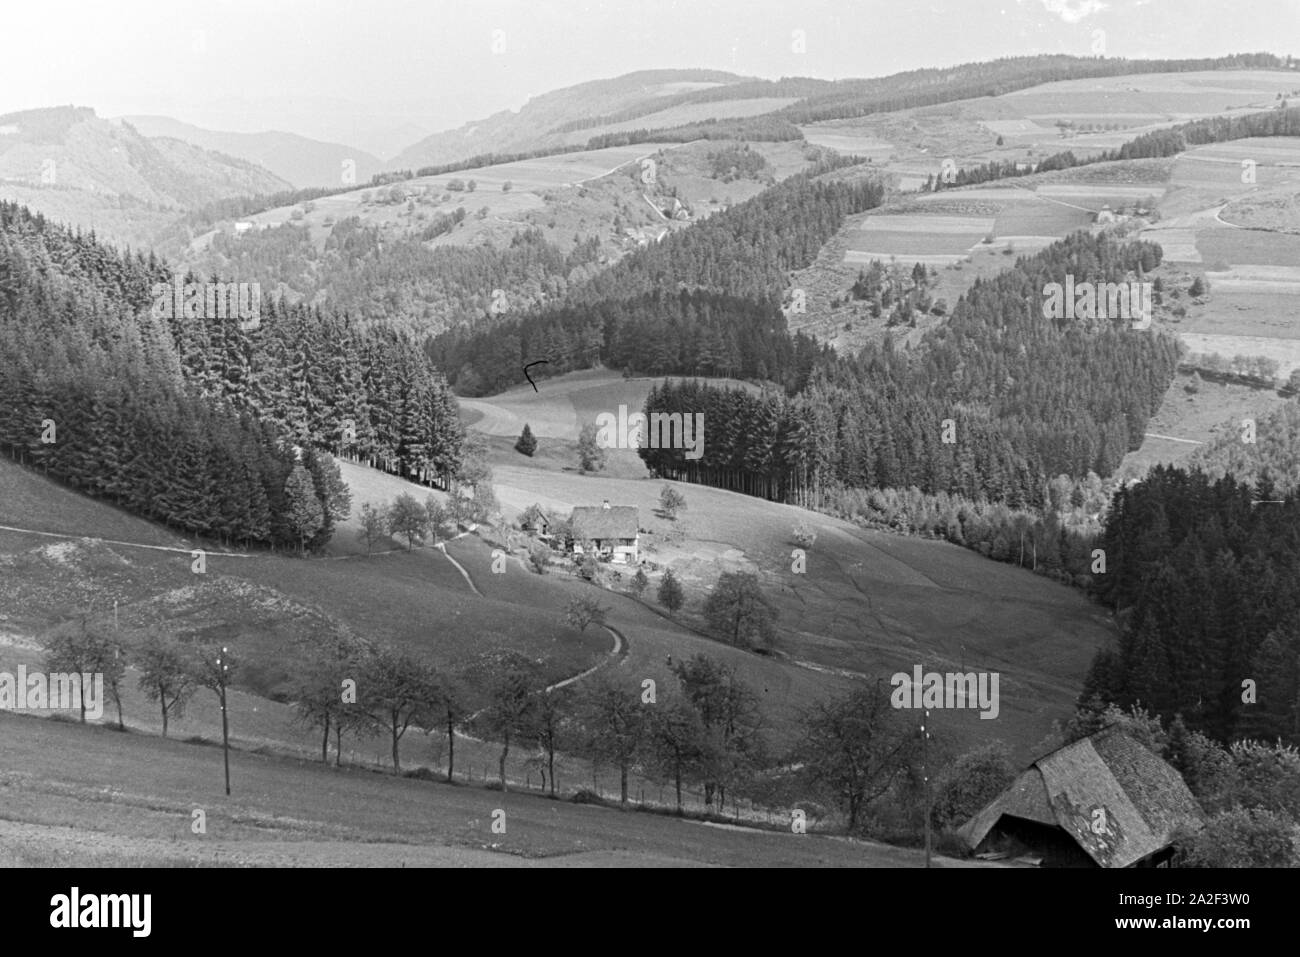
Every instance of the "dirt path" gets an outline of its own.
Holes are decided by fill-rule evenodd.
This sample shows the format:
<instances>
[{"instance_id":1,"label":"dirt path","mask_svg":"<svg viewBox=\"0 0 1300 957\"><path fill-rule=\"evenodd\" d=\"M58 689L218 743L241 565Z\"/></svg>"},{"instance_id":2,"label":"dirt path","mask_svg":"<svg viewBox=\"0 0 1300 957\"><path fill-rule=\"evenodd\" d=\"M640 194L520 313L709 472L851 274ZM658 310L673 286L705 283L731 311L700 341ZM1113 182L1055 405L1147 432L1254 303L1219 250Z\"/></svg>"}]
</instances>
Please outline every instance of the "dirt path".
<instances>
[{"instance_id":1,"label":"dirt path","mask_svg":"<svg viewBox=\"0 0 1300 957\"><path fill-rule=\"evenodd\" d=\"M206 547L182 548L160 546L63 533L55 533L8 526L0 526L0 530L68 540L87 541L105 544L185 554L190 554L194 551L203 550L207 556L220 557L250 558L258 556L250 553L243 553L216 551Z\"/></svg>"},{"instance_id":2,"label":"dirt path","mask_svg":"<svg viewBox=\"0 0 1300 957\"><path fill-rule=\"evenodd\" d=\"M474 583L467 570L454 558L448 553L445 546L445 542L439 542L434 547L440 551L443 555L459 572L475 595L481 598L484 597L477 587Z\"/></svg>"},{"instance_id":3,"label":"dirt path","mask_svg":"<svg viewBox=\"0 0 1300 957\"><path fill-rule=\"evenodd\" d=\"M575 683L590 675L608 663L610 659L618 657L625 657L629 647L626 638L616 629L608 625L602 625L613 637L614 643L608 657L582 672L551 685L544 689L544 693L548 693Z\"/></svg>"}]
</instances>

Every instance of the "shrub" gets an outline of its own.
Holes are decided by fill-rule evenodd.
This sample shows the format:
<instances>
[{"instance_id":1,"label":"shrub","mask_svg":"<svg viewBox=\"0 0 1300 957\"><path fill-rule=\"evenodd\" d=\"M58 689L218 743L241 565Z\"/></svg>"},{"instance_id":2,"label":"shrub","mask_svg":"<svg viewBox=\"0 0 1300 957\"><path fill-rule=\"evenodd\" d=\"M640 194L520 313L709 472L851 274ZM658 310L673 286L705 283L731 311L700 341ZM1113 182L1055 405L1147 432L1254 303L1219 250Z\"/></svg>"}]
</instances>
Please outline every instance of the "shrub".
<instances>
[{"instance_id":1,"label":"shrub","mask_svg":"<svg viewBox=\"0 0 1300 957\"><path fill-rule=\"evenodd\" d=\"M795 524L793 531L793 536L796 543L802 548L807 549L811 549L816 541L817 535L816 531L804 521L801 520Z\"/></svg>"},{"instance_id":2,"label":"shrub","mask_svg":"<svg viewBox=\"0 0 1300 957\"><path fill-rule=\"evenodd\" d=\"M547 546L540 542L532 542L528 548L528 554L529 560L535 571L540 575L544 575L552 560L551 551Z\"/></svg>"},{"instance_id":3,"label":"shrub","mask_svg":"<svg viewBox=\"0 0 1300 957\"><path fill-rule=\"evenodd\" d=\"M1238 808L1220 813L1210 818L1197 833L1186 828L1175 835L1175 866L1195 868L1245 867L1297 867L1297 829L1285 815L1259 808L1249 809Z\"/></svg>"},{"instance_id":4,"label":"shrub","mask_svg":"<svg viewBox=\"0 0 1300 957\"><path fill-rule=\"evenodd\" d=\"M995 741L961 756L940 779L931 814L932 825L941 830L954 829L962 825L1000 794L1015 778L1016 772L1005 744Z\"/></svg>"}]
</instances>

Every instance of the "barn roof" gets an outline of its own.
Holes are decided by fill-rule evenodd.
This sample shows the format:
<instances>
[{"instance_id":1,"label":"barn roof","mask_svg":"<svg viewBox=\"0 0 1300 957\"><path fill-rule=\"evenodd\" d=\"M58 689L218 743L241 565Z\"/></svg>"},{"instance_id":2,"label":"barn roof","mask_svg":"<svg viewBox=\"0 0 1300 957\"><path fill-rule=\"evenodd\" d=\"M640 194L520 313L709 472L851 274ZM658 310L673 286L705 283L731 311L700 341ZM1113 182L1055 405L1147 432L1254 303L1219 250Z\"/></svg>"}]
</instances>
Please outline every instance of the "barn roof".
<instances>
[{"instance_id":1,"label":"barn roof","mask_svg":"<svg viewBox=\"0 0 1300 957\"><path fill-rule=\"evenodd\" d=\"M957 831L972 849L980 844L1004 814L1061 827L1101 867L1124 868L1167 846L1176 826L1200 822L1204 814L1177 771L1118 727L1111 727L1065 746L1035 761L1011 786ZM1100 807L1106 813L1098 817L1094 812ZM1093 827L1102 824L1099 834Z\"/></svg>"},{"instance_id":2,"label":"barn roof","mask_svg":"<svg viewBox=\"0 0 1300 957\"><path fill-rule=\"evenodd\" d=\"M575 539L636 539L638 532L638 508L631 506L574 507L570 521Z\"/></svg>"}]
</instances>

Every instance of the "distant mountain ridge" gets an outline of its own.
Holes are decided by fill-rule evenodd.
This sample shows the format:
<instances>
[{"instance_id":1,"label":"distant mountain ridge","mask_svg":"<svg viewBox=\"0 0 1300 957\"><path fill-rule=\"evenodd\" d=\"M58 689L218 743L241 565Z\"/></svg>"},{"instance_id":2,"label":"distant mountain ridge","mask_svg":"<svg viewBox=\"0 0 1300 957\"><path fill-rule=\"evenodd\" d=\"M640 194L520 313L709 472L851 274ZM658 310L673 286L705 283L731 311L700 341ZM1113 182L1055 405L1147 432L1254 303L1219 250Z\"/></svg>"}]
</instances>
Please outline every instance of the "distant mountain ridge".
<instances>
[{"instance_id":1,"label":"distant mountain ridge","mask_svg":"<svg viewBox=\"0 0 1300 957\"><path fill-rule=\"evenodd\" d=\"M89 107L68 106L17 112L0 116L0 198L16 201L55 220L96 232L101 239L121 245L144 246L183 212L229 197L273 193L291 188L291 184L254 163L171 138L147 138L128 123L101 118Z\"/></svg>"},{"instance_id":2,"label":"distant mountain ridge","mask_svg":"<svg viewBox=\"0 0 1300 957\"><path fill-rule=\"evenodd\" d=\"M383 162L372 154L345 144L325 142L292 133L276 130L254 133L244 133L207 129L162 115L136 115L121 117L148 139L168 137L255 163L298 188L347 185L344 175L349 171L353 182L363 183L383 168Z\"/></svg>"},{"instance_id":3,"label":"distant mountain ridge","mask_svg":"<svg viewBox=\"0 0 1300 957\"><path fill-rule=\"evenodd\" d=\"M555 131L580 119L652 106L657 100L667 106L674 97L682 93L681 84L701 84L701 88L738 85L753 79L728 72L708 69L638 71L613 78L590 81L546 93L531 99L518 110L503 110L484 119L467 123L455 129L436 133L410 146L389 162L388 168L396 170L453 162L474 155L492 152L526 151L560 143Z\"/></svg>"},{"instance_id":4,"label":"distant mountain ridge","mask_svg":"<svg viewBox=\"0 0 1300 957\"><path fill-rule=\"evenodd\" d=\"M99 117L92 108L71 106L16 112L0 117L0 180L37 186L77 189L108 196L129 197L159 207L185 209L228 196L285 189L291 184L249 161L173 139L150 140L128 124Z\"/></svg>"}]
</instances>

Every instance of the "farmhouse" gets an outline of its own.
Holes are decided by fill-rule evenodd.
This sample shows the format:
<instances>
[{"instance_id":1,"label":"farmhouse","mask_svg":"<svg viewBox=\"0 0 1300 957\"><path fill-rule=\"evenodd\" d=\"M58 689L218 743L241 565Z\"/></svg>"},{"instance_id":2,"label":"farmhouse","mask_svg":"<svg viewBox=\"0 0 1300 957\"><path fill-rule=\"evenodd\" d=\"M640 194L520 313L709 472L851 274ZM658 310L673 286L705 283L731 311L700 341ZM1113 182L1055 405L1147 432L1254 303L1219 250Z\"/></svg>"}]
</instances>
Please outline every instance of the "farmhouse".
<instances>
[{"instance_id":1,"label":"farmhouse","mask_svg":"<svg viewBox=\"0 0 1300 957\"><path fill-rule=\"evenodd\" d=\"M575 507L570 518L572 533L572 550L575 555L584 554L584 542L590 542L594 547L598 557L619 564L635 564L639 562L638 551L639 540L638 523L638 508L631 506L613 506L606 500L601 507Z\"/></svg>"},{"instance_id":2,"label":"farmhouse","mask_svg":"<svg viewBox=\"0 0 1300 957\"><path fill-rule=\"evenodd\" d=\"M1035 761L1005 791L958 830L957 834L977 856L1025 856L1044 866L1119 868L1161 866L1172 856L1171 835L1179 825L1199 826L1204 817L1201 809L1176 770L1118 728L1109 728L1069 744Z\"/></svg>"}]
</instances>

